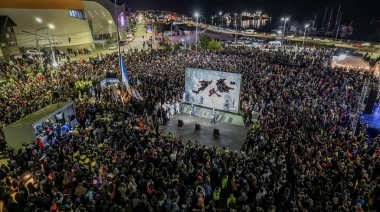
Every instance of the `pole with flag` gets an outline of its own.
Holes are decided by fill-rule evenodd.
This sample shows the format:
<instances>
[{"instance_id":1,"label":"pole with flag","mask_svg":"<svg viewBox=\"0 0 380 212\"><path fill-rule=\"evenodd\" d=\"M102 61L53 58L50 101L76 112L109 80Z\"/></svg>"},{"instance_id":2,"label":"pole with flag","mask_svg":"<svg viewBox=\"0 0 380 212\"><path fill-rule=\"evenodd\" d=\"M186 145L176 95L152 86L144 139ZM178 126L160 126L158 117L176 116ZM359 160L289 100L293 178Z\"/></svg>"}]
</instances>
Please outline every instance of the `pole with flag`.
<instances>
[{"instance_id":1,"label":"pole with flag","mask_svg":"<svg viewBox=\"0 0 380 212\"><path fill-rule=\"evenodd\" d=\"M143 98L139 93L139 92L132 87L130 82L126 67L123 59L122 58L121 54L118 56L122 59L120 60L121 64L121 69L122 77L122 81L125 85L129 94L130 94L134 97L133 98L140 100L143 100Z\"/></svg>"}]
</instances>

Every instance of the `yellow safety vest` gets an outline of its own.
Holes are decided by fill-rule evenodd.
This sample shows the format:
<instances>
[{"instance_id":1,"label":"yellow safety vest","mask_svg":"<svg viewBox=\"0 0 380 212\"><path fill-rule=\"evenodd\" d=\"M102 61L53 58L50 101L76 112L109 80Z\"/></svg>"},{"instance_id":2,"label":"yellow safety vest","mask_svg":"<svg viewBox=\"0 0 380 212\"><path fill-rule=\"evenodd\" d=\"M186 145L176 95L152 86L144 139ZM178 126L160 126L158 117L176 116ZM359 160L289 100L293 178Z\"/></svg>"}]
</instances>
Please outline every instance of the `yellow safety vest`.
<instances>
[{"instance_id":1,"label":"yellow safety vest","mask_svg":"<svg viewBox=\"0 0 380 212\"><path fill-rule=\"evenodd\" d=\"M218 201L220 198L220 190L215 190L213 193L213 199L214 201Z\"/></svg>"},{"instance_id":2,"label":"yellow safety vest","mask_svg":"<svg viewBox=\"0 0 380 212\"><path fill-rule=\"evenodd\" d=\"M231 207L230 206L231 203L236 204L236 198L235 197L231 197L227 199L227 207Z\"/></svg>"},{"instance_id":3,"label":"yellow safety vest","mask_svg":"<svg viewBox=\"0 0 380 212\"><path fill-rule=\"evenodd\" d=\"M223 189L227 188L228 181L228 177L229 176L225 175L222 180L222 184L221 188Z\"/></svg>"}]
</instances>

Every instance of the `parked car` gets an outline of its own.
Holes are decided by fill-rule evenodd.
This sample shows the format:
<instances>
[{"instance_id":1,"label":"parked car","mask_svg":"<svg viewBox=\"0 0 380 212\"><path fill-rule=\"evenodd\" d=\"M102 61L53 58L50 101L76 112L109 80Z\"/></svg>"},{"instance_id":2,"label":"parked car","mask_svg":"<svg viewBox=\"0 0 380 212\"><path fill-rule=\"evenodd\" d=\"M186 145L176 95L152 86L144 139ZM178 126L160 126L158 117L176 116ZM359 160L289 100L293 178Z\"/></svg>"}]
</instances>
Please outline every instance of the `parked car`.
<instances>
[{"instance_id":1,"label":"parked car","mask_svg":"<svg viewBox=\"0 0 380 212\"><path fill-rule=\"evenodd\" d=\"M114 44L110 46L109 49L110 50L115 50L119 47L115 44Z\"/></svg>"},{"instance_id":2,"label":"parked car","mask_svg":"<svg viewBox=\"0 0 380 212\"><path fill-rule=\"evenodd\" d=\"M254 34L255 32L255 30L251 29L247 29L249 30L245 30L244 33L249 34Z\"/></svg>"},{"instance_id":3,"label":"parked car","mask_svg":"<svg viewBox=\"0 0 380 212\"><path fill-rule=\"evenodd\" d=\"M370 43L366 42L367 43L363 43L362 46L365 47L371 47L372 45Z\"/></svg>"},{"instance_id":4,"label":"parked car","mask_svg":"<svg viewBox=\"0 0 380 212\"><path fill-rule=\"evenodd\" d=\"M127 40L120 40L120 45L125 45L129 43L129 41Z\"/></svg>"},{"instance_id":5,"label":"parked car","mask_svg":"<svg viewBox=\"0 0 380 212\"><path fill-rule=\"evenodd\" d=\"M34 56L35 55L42 55L45 53L41 52L38 52L38 50L27 50L26 53L28 55Z\"/></svg>"},{"instance_id":6,"label":"parked car","mask_svg":"<svg viewBox=\"0 0 380 212\"><path fill-rule=\"evenodd\" d=\"M362 44L363 43L353 43L352 46L355 47L363 47Z\"/></svg>"}]
</instances>

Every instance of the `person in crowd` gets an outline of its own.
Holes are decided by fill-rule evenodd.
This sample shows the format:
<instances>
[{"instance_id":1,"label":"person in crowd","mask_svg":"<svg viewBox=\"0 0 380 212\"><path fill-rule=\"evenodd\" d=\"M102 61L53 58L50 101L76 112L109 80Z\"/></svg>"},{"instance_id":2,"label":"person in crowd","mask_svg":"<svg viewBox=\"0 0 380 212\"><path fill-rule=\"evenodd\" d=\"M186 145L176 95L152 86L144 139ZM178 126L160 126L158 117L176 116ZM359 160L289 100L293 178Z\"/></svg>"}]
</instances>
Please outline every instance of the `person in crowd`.
<instances>
[{"instance_id":1,"label":"person in crowd","mask_svg":"<svg viewBox=\"0 0 380 212\"><path fill-rule=\"evenodd\" d=\"M101 60L95 59L66 62L59 67L57 79L51 74L53 70L48 62L39 62L38 58L23 58L0 64L1 74L9 80L0 84L0 126L6 126L50 104L71 99L75 101L78 123L70 128L65 135L59 135L49 146L40 138L34 143L14 152L10 151L9 164L0 167L0 175L5 181L1 185L1 199L8 211L132 211L186 211L199 210L214 211L218 208L240 211L366 211L380 209L380 137L367 140L361 122L358 128L362 132L357 135L353 133L352 126L355 121L352 115L359 106L358 102L364 81L373 79L357 70L327 67L333 53L331 49L303 49L297 52L289 52L282 49L267 52L256 49L230 47L217 51L187 51L180 54L158 50L141 53L122 54L129 73L131 84L145 98L142 102L131 97L123 84L101 87L96 98L91 98L89 86L75 88L75 83L91 81L94 87L106 76L118 76L120 72L117 53L101 55ZM177 137L159 130L159 121L165 123L168 111L162 103L180 101L184 90L184 67L195 67L243 74L240 104L246 108L246 113L259 112L260 117L247 135L241 151L237 153L226 148L204 146L201 141L187 142L181 137ZM154 127L141 118L145 110L156 115ZM117 102L118 89L122 97L123 105ZM59 98L53 98L53 91L59 92ZM27 181L22 180L29 174L33 176ZM79 98L79 92L86 94Z\"/></svg>"}]
</instances>

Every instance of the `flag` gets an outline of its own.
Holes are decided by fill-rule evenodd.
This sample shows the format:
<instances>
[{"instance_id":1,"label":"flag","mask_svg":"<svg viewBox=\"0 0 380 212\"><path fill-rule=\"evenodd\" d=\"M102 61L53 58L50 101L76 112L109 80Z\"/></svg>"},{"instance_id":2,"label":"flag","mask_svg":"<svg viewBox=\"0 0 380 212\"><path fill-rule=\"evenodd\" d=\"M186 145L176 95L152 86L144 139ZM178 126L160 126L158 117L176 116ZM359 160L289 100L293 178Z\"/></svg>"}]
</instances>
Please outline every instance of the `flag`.
<instances>
[{"instance_id":1,"label":"flag","mask_svg":"<svg viewBox=\"0 0 380 212\"><path fill-rule=\"evenodd\" d=\"M122 82L128 87L130 87L131 83L130 83L128 74L126 68L124 61L121 56L120 58L121 62L122 78Z\"/></svg>"},{"instance_id":2,"label":"flag","mask_svg":"<svg viewBox=\"0 0 380 212\"><path fill-rule=\"evenodd\" d=\"M132 87L129 78L124 61L121 56L122 55L118 55L120 56L121 66L122 78L122 82L126 85L128 93L132 95L135 98L141 100L143 100L143 96L142 98L138 91L133 88Z\"/></svg>"}]
</instances>

